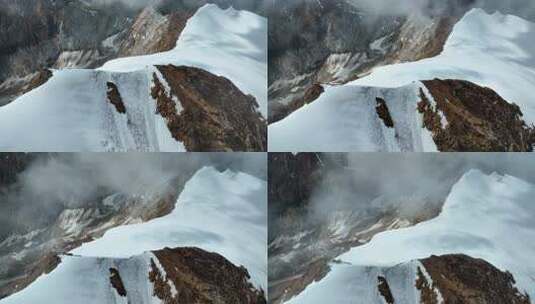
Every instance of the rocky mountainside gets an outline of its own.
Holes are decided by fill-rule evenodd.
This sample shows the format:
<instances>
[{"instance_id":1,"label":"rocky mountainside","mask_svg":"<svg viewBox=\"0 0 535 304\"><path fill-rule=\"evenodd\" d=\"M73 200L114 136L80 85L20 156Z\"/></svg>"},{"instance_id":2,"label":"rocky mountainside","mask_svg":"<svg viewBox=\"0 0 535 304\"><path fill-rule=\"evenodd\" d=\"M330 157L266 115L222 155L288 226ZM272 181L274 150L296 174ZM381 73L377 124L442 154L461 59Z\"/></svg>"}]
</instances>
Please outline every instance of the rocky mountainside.
<instances>
[{"instance_id":1,"label":"rocky mountainside","mask_svg":"<svg viewBox=\"0 0 535 304\"><path fill-rule=\"evenodd\" d=\"M272 153L270 160L269 197L274 209L270 210L269 229L269 303L323 303L332 301L338 303L473 303L531 303L532 291L531 285L533 269L525 266L526 252L532 250L530 245L524 246L523 240L533 234L533 227L522 219L525 212L532 215L533 211L527 198L534 189L532 185L514 177L495 173L488 176L477 170L465 172L461 167L441 177L441 183L447 184L444 195L430 196L423 194L402 195L404 184L392 180L380 170L363 172L361 167L351 167L366 158L350 158L349 154L315 153ZM518 238L508 239L507 232L518 229L522 231ZM408 162L408 168L423 165ZM433 182L421 181L418 185L431 185ZM377 197L373 189L378 190L381 195ZM478 218L477 223L471 222L474 217Z\"/></svg>"},{"instance_id":2,"label":"rocky mountainside","mask_svg":"<svg viewBox=\"0 0 535 304\"><path fill-rule=\"evenodd\" d=\"M349 85L345 86L327 87L324 93L318 99L279 123L271 125L269 135L270 151L289 151L300 148L309 151L335 152L340 151L398 151L402 152L423 151L437 151L448 152L463 151L496 152L528 152L533 151L535 128L526 118L518 105L506 101L491 88L483 87L468 81L444 79L418 81L402 87L389 88ZM315 133L315 137L305 136L311 132Z\"/></svg>"},{"instance_id":3,"label":"rocky mountainside","mask_svg":"<svg viewBox=\"0 0 535 304\"><path fill-rule=\"evenodd\" d=\"M49 225L40 226L38 221L32 223L40 228L32 229L28 227L30 232L22 234L13 234L0 243L0 260L3 265L0 269L1 284L0 293L1 298L8 296L25 288L43 274L51 271L60 263L56 255L68 252L85 242L89 242L100 237L108 230L114 227L139 222L143 222L166 215L172 211L177 197L186 182L194 172L184 172L181 177L152 189L147 189L147 196L133 197L118 193L111 194L94 203L88 203L83 207L74 209L69 207L61 211L55 220L51 220Z\"/></svg>"}]
</instances>

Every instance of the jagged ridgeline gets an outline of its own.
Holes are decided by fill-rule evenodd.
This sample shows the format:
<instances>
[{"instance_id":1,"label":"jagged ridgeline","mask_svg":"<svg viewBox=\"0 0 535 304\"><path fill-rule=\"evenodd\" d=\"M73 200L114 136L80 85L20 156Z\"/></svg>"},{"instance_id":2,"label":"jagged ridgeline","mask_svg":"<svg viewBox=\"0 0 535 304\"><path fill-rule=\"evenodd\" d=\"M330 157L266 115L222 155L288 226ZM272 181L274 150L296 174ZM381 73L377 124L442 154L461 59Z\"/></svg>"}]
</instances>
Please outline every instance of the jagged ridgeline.
<instances>
[{"instance_id":1,"label":"jagged ridgeline","mask_svg":"<svg viewBox=\"0 0 535 304\"><path fill-rule=\"evenodd\" d=\"M67 303L64 299L77 299L77 303L155 303L200 302L207 303L266 303L267 274L266 246L267 242L266 159L264 154L216 153L102 153L44 154L0 153L0 289L0 303L32 303L36 302Z\"/></svg>"}]
</instances>

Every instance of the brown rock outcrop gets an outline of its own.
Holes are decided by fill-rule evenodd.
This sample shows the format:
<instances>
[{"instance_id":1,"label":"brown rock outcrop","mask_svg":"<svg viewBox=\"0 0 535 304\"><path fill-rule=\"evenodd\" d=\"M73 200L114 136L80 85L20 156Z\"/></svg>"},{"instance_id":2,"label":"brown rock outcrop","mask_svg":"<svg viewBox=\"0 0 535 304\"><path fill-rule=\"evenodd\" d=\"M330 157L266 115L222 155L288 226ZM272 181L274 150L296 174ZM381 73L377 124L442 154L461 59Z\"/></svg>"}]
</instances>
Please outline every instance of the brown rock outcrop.
<instances>
[{"instance_id":1,"label":"brown rock outcrop","mask_svg":"<svg viewBox=\"0 0 535 304\"><path fill-rule=\"evenodd\" d=\"M166 92L166 88L156 74L153 75L155 84L152 89L152 97L156 100L158 113L165 118L168 127L171 133L176 140L183 142L188 151L265 151L267 147L267 126L265 121L257 110L258 105L254 97L244 94L228 79L214 75L204 70L192 67L167 65L168 66L156 66L169 85L171 92Z\"/></svg>"},{"instance_id":2,"label":"brown rock outcrop","mask_svg":"<svg viewBox=\"0 0 535 304\"><path fill-rule=\"evenodd\" d=\"M249 281L250 276L245 268L235 266L219 254L207 252L198 248L165 248L154 253L165 272L165 277L152 260L151 269L149 280L153 282L155 295L166 304L181 303L216 304L234 303L239 304L259 304L266 303L264 292L255 288ZM172 282L177 291L174 295L168 282Z\"/></svg>"},{"instance_id":3,"label":"brown rock outcrop","mask_svg":"<svg viewBox=\"0 0 535 304\"><path fill-rule=\"evenodd\" d=\"M425 94L421 91L421 101L418 105L418 111L423 114L424 127L432 132L434 141L440 151L449 152L461 151L494 152L520 152L533 150L533 135L535 131L532 126L527 126L522 119L522 113L517 105L509 103L491 89L479 86L471 82L459 80L443 80L436 79L423 82L436 102L436 106L434 110ZM441 115L440 111L447 121L447 125L443 124Z\"/></svg>"},{"instance_id":4,"label":"brown rock outcrop","mask_svg":"<svg viewBox=\"0 0 535 304\"><path fill-rule=\"evenodd\" d=\"M514 286L515 281L512 275L508 272L503 272L487 262L481 259L476 259L465 255L457 254L455 255L433 256L421 261L433 281L432 288L438 289L445 303L458 303L473 304L496 303L525 304L531 303L528 295L522 293ZM422 304L429 304L436 303L432 297L423 297L424 294L422 289Z\"/></svg>"}]
</instances>

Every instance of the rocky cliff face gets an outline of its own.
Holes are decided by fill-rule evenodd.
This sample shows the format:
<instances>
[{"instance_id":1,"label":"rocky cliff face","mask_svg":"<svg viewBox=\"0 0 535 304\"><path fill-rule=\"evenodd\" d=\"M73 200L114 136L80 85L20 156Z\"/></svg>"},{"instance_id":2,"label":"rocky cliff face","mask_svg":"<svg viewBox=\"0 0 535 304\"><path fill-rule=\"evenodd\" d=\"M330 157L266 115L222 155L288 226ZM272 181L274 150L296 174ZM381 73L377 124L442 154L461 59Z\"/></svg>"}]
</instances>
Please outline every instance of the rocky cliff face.
<instances>
[{"instance_id":1,"label":"rocky cliff face","mask_svg":"<svg viewBox=\"0 0 535 304\"><path fill-rule=\"evenodd\" d=\"M242 267L236 266L219 254L192 247L166 248L136 255L126 258L96 257L90 257L65 254L53 258L49 263L53 267L47 271L49 275L42 280L54 278L61 287L74 292L68 293L69 300L84 303L93 303L96 298L98 303L105 304L127 303L148 304L156 303L169 304L186 303L219 304L233 303L246 304L261 304L266 303L266 298L263 292L254 287L250 280L248 271ZM56 271L52 269L57 266Z\"/></svg>"},{"instance_id":2,"label":"rocky cliff face","mask_svg":"<svg viewBox=\"0 0 535 304\"><path fill-rule=\"evenodd\" d=\"M482 87L466 81L454 80L442 80L437 79L423 82L436 103L434 110L430 100L423 93L419 94L423 100L418 104L418 111L423 114L423 121L426 128L432 132L434 140L439 150L444 152L463 151L525 152L533 150L535 131L534 126L527 126L522 117L522 112L518 106L507 102L491 89Z\"/></svg>"},{"instance_id":3,"label":"rocky cliff face","mask_svg":"<svg viewBox=\"0 0 535 304\"><path fill-rule=\"evenodd\" d=\"M157 112L166 119L168 128L175 139L183 143L188 151L267 151L267 131L265 121L258 110L258 104L253 96L244 94L228 79L214 75L201 69L182 66L178 67L169 65L156 67L163 78L162 80L155 72L153 79L152 96L157 104Z\"/></svg>"},{"instance_id":4,"label":"rocky cliff face","mask_svg":"<svg viewBox=\"0 0 535 304\"><path fill-rule=\"evenodd\" d=\"M446 255L442 256L432 256L420 261L429 275L431 282L419 270L416 286L421 292L422 298L421 303L426 304L441 303L435 292L431 292L432 288L440 293L443 303L465 303L469 304L498 303L527 304L531 303L529 296L520 292L515 286L515 280L511 274L507 272L501 271L484 260L474 258L464 255Z\"/></svg>"},{"instance_id":5,"label":"rocky cliff face","mask_svg":"<svg viewBox=\"0 0 535 304\"><path fill-rule=\"evenodd\" d=\"M249 282L250 276L245 268L236 266L219 254L207 252L197 248L166 248L153 253L163 269L159 268L154 261L151 261L151 270L149 274L149 281L153 283L155 296L162 300L164 304L181 303L198 303L223 304L227 303L250 304L262 304L267 302L263 291L257 289Z\"/></svg>"},{"instance_id":6,"label":"rocky cliff face","mask_svg":"<svg viewBox=\"0 0 535 304\"><path fill-rule=\"evenodd\" d=\"M385 15L375 15L366 11L361 7L344 0L328 1L303 1L287 2L277 1L274 8L267 11L270 19L269 40L269 76L270 122L275 122L283 118L303 104L302 99L311 101L305 97L312 86L323 83L342 84L355 79L366 73L375 66L422 59L439 54L456 21L469 9L474 2L470 0L448 1L441 4L434 2L422 13L407 16Z\"/></svg>"}]
</instances>

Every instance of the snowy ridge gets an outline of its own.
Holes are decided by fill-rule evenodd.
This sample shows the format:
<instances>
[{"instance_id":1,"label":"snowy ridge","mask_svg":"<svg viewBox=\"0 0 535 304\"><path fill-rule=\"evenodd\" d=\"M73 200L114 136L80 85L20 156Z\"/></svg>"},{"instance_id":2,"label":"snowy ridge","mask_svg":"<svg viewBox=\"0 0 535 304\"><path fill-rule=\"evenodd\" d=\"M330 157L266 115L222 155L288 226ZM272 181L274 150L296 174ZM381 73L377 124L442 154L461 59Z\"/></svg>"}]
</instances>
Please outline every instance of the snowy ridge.
<instances>
[{"instance_id":1,"label":"snowy ridge","mask_svg":"<svg viewBox=\"0 0 535 304\"><path fill-rule=\"evenodd\" d=\"M322 280L311 285L291 303L315 303L305 301L320 293L354 295L354 284L344 289L345 284L333 283L347 276L353 280L358 280L358 276L350 276L350 268L359 269L369 267L374 269L393 268L433 255L458 254L465 254L475 258L481 258L503 271L508 271L512 273L521 292L527 292L532 299L535 295L533 288L535 267L530 258L535 254L535 245L529 241L535 238L535 225L532 220L535 215L535 206L532 199L535 194L535 186L512 176L502 176L498 174L486 175L477 170L471 170L462 177L452 189L439 216L411 227L376 234L369 243L352 249L339 257L343 266L334 265L331 272Z\"/></svg>"},{"instance_id":2,"label":"snowy ridge","mask_svg":"<svg viewBox=\"0 0 535 304\"><path fill-rule=\"evenodd\" d=\"M110 61L97 70L69 69L54 71L53 76L43 85L0 108L0 149L4 151L55 151L68 152L91 151L99 152L114 151L152 151L175 152L186 151L184 145L173 138L164 120L156 111L156 103L150 94L155 66L171 64L198 67L229 79L246 94L252 94L261 106L259 110L264 116L267 111L267 95L266 91L267 73L267 22L264 18L248 12L231 9L223 10L215 5L206 5L190 18L174 50L151 55L122 58ZM126 114L119 113L107 99L107 82L112 82L117 86L126 109ZM182 108L176 96L173 100L178 111Z\"/></svg>"},{"instance_id":3,"label":"snowy ridge","mask_svg":"<svg viewBox=\"0 0 535 304\"><path fill-rule=\"evenodd\" d=\"M523 113L527 124L535 123L535 103L530 96L535 86L535 45L530 37L535 36L535 24L514 16L497 13L489 14L480 9L472 9L455 26L445 45L442 53L436 57L413 62L390 65L375 68L369 75L341 86L325 86L325 92L315 101L302 107L284 119L269 126L269 151L277 152L288 151L315 151L319 152L360 151L366 152L379 151L437 151L430 132L422 128L422 115L417 112L414 89L420 81L435 79L455 79L469 81L484 87L490 87L507 101L518 105ZM398 131L399 143L392 130L385 129L374 110L376 96L386 100L395 124L404 124ZM447 126L447 120L442 115L442 125ZM433 102L431 94L426 94L429 100ZM425 86L419 86L426 92Z\"/></svg>"},{"instance_id":4,"label":"snowy ridge","mask_svg":"<svg viewBox=\"0 0 535 304\"><path fill-rule=\"evenodd\" d=\"M283 120L269 126L268 141L270 152L295 151L335 152L340 151L390 151L394 152L405 151L438 151L430 132L423 127L422 116L417 111L417 103L421 101L420 97L420 89L426 86L419 82L415 82L399 88L387 88L356 86L325 86L325 92L315 101L302 107ZM382 98L388 107L394 123L394 128L388 128L378 115L376 110L377 98Z\"/></svg>"},{"instance_id":5,"label":"snowy ridge","mask_svg":"<svg viewBox=\"0 0 535 304\"><path fill-rule=\"evenodd\" d=\"M0 148L9 151L24 151L28 150L78 152L87 151L185 151L184 145L173 138L164 120L156 111L156 103L150 94L153 67L145 70L125 73L114 73L101 71L76 69L55 71L53 77L44 85L26 94L0 109L0 135L2 139ZM107 99L107 82L112 82L117 86L126 109L126 113L119 113ZM34 123L39 124L32 128Z\"/></svg>"},{"instance_id":6,"label":"snowy ridge","mask_svg":"<svg viewBox=\"0 0 535 304\"><path fill-rule=\"evenodd\" d=\"M251 282L256 288L267 290L267 221L266 182L250 175L228 171L220 172L211 167L205 167L197 172L186 184L176 203L175 209L168 215L146 222L117 227L107 231L102 238L84 244L71 252L75 256L64 256L58 267L50 273L42 276L25 289L1 301L0 303L36 303L43 301L50 303L65 303L64 299L77 299L77 303L104 303L108 304L127 303L125 298L116 298L109 287L109 268L118 268L128 293L129 303L160 303L158 299L152 299L153 291L146 288L151 258L165 280L166 274L164 269L151 252L165 248L188 247L197 247L210 252L218 253L237 266L244 266L251 276ZM176 288L169 280L172 295Z\"/></svg>"},{"instance_id":7,"label":"snowy ridge","mask_svg":"<svg viewBox=\"0 0 535 304\"><path fill-rule=\"evenodd\" d=\"M530 37L535 36L535 24L513 15L504 15L498 12L490 15L481 9L471 9L455 26L445 45L442 53L436 57L414 62L391 65L376 68L369 76L353 81L349 85L388 87L392 88L406 85L414 81L438 78L443 79L457 79L470 81L481 86L490 87L506 100L518 104L524 114L524 118L530 123L535 123L535 104L529 96L535 85L535 45Z\"/></svg>"}]
</instances>

